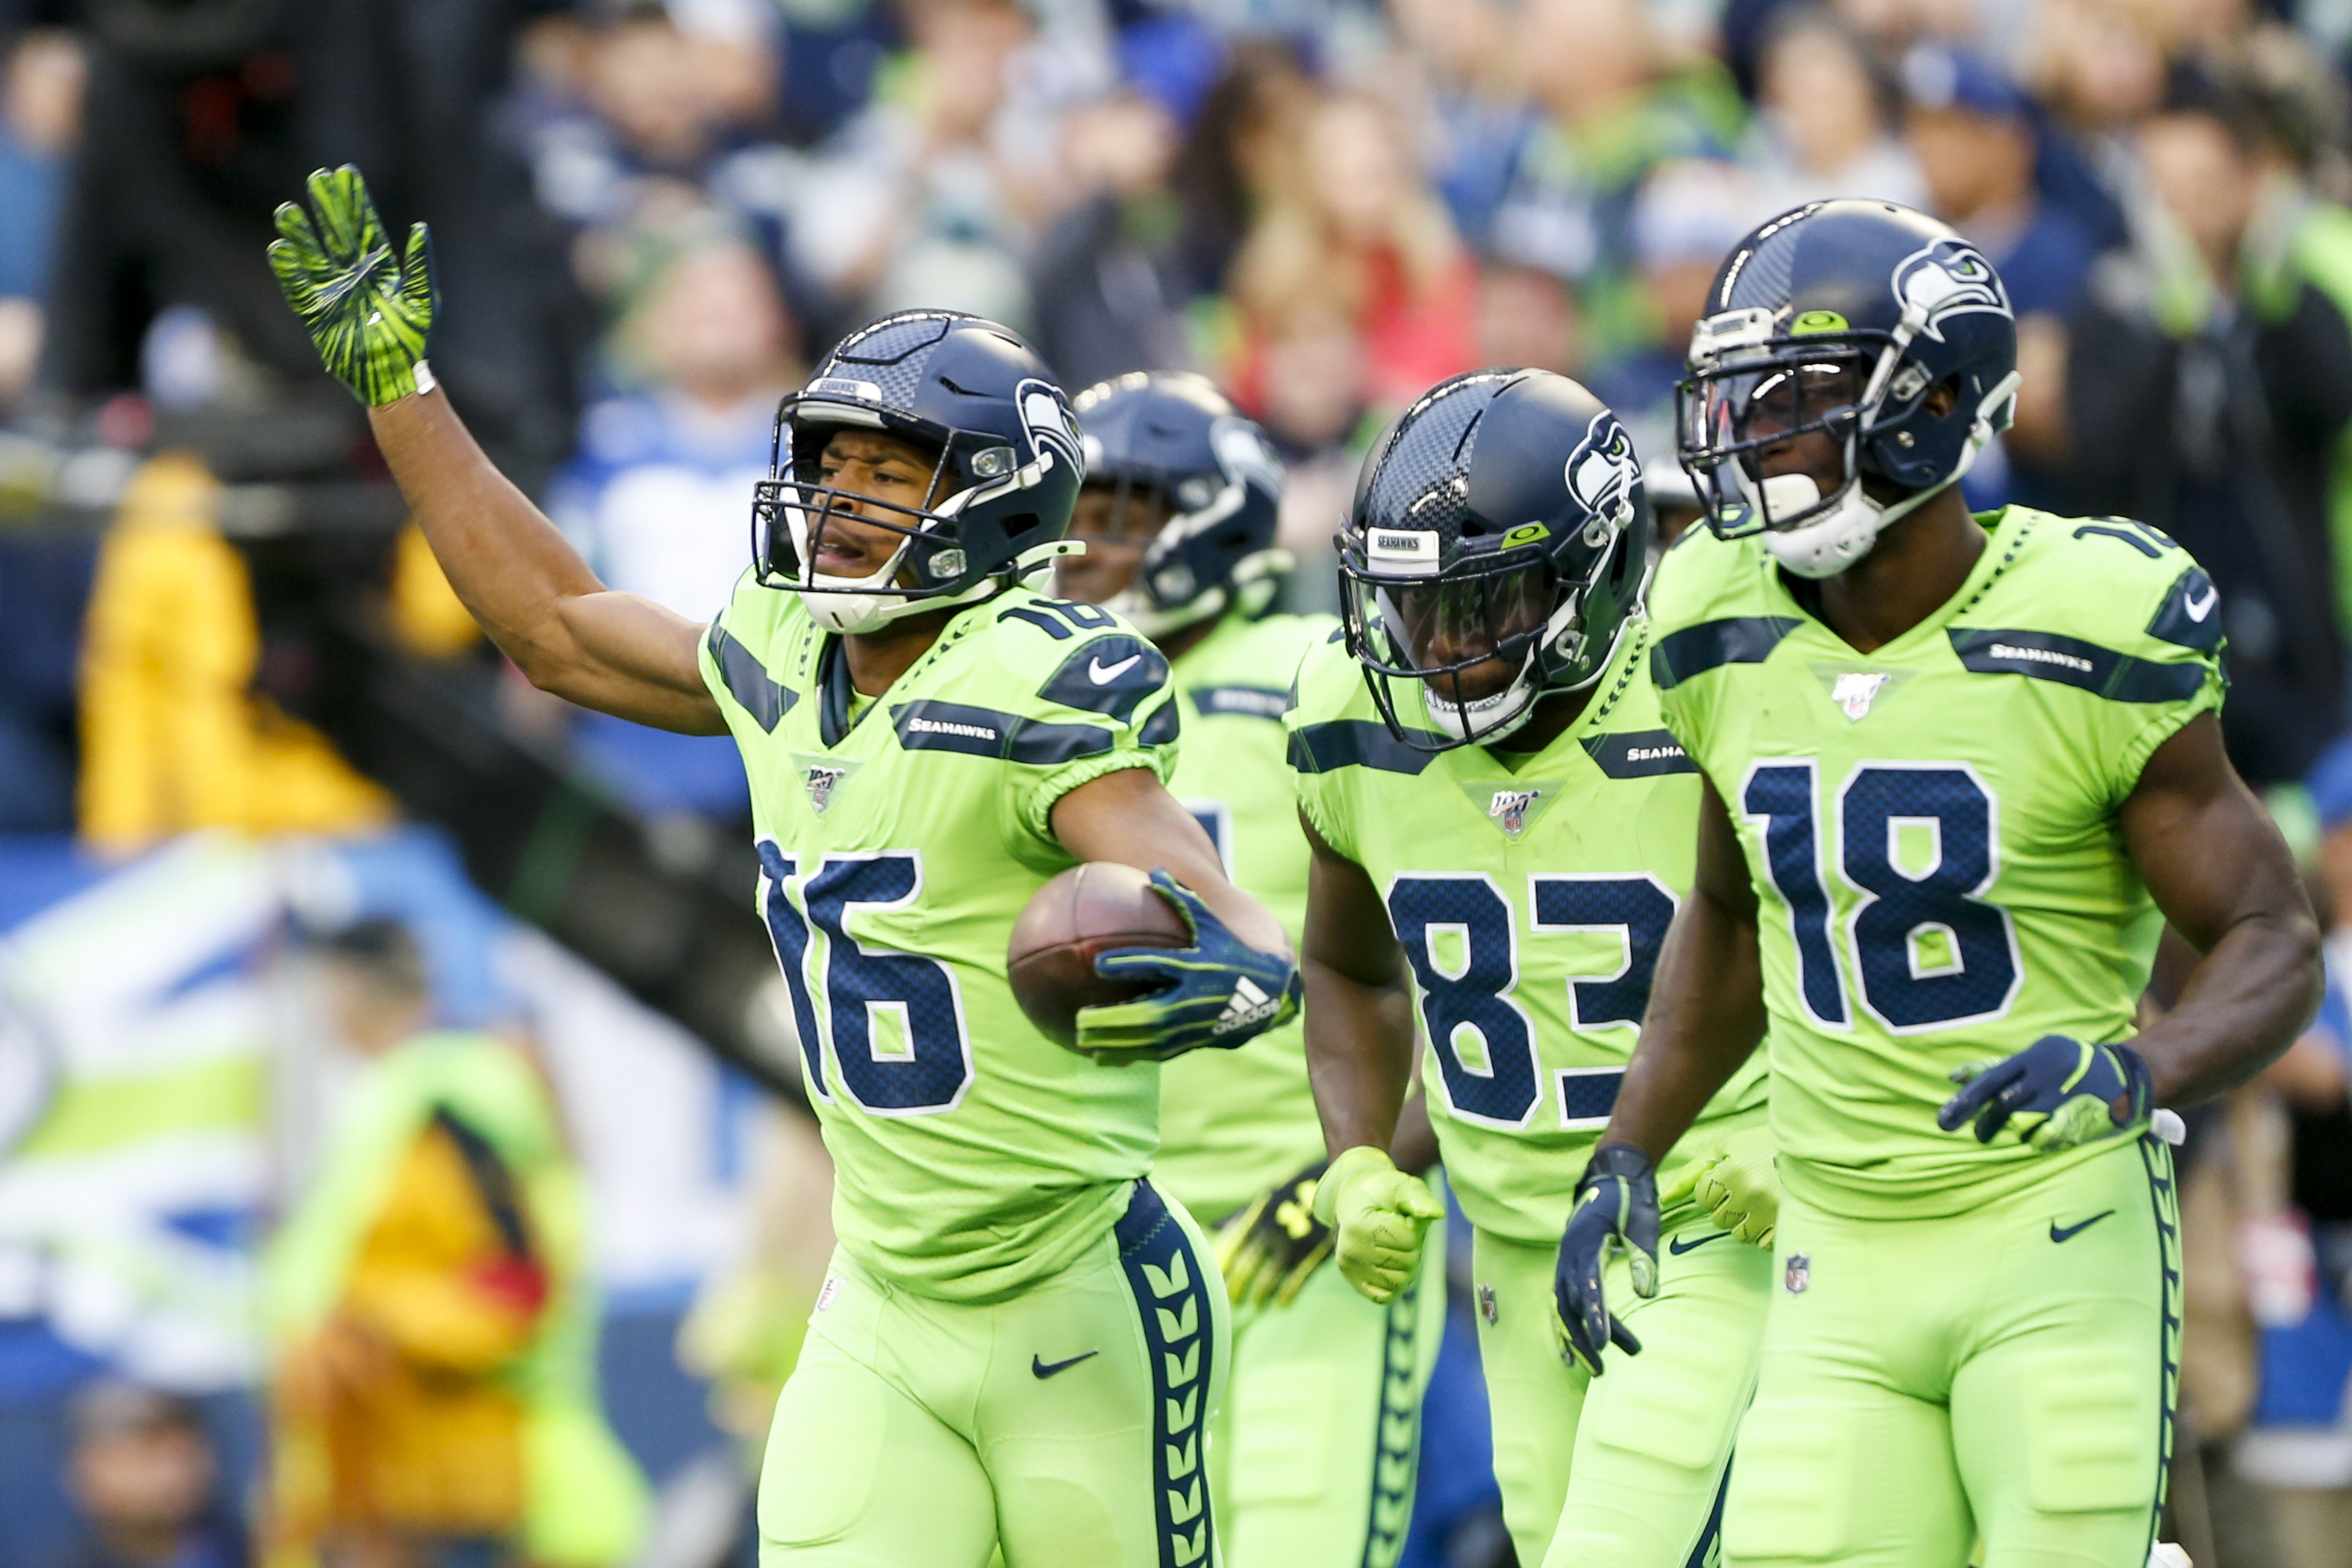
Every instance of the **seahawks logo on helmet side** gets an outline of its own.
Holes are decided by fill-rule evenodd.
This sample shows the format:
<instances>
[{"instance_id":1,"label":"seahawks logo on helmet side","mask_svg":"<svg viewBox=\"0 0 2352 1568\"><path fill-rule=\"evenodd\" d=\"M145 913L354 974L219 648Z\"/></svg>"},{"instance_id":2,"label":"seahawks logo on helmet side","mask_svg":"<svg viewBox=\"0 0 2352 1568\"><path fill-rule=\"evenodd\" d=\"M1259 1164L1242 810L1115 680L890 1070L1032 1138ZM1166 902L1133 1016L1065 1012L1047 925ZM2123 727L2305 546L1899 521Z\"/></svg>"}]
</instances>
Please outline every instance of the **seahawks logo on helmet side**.
<instances>
[{"instance_id":1,"label":"seahawks logo on helmet side","mask_svg":"<svg viewBox=\"0 0 2352 1568\"><path fill-rule=\"evenodd\" d=\"M1046 382L1031 379L1021 382L1016 392L1016 403L1034 452L1066 465L1082 478L1087 466L1084 444L1063 396Z\"/></svg>"},{"instance_id":2,"label":"seahawks logo on helmet side","mask_svg":"<svg viewBox=\"0 0 2352 1568\"><path fill-rule=\"evenodd\" d=\"M1641 476L1630 438L1612 414L1605 410L1593 417L1585 437L1565 465L1565 479L1570 494L1596 518L1618 528L1623 527L1630 513L1632 489Z\"/></svg>"},{"instance_id":3,"label":"seahawks logo on helmet side","mask_svg":"<svg viewBox=\"0 0 2352 1568\"><path fill-rule=\"evenodd\" d=\"M1211 423L1209 438L1212 449L1229 475L1245 481L1255 480L1259 486L1279 495L1285 480L1281 465L1255 426L1243 418L1221 415Z\"/></svg>"},{"instance_id":4,"label":"seahawks logo on helmet side","mask_svg":"<svg viewBox=\"0 0 2352 1568\"><path fill-rule=\"evenodd\" d=\"M1983 311L2007 317L2014 315L2004 288L1991 265L1974 246L1956 238L1943 237L1905 257L1894 269L1892 288L1907 313L1915 307L1926 312L1925 333L1942 341L1940 324L1947 317Z\"/></svg>"}]
</instances>

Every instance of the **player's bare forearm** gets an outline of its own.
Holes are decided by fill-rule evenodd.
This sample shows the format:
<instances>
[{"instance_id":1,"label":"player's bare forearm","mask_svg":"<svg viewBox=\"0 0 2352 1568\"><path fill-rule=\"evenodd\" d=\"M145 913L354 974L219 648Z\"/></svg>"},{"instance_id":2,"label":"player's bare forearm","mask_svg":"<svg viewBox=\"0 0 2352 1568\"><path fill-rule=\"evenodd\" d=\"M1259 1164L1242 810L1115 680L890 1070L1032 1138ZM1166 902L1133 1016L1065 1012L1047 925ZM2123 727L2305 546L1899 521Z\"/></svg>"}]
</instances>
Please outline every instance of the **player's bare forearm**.
<instances>
[{"instance_id":1,"label":"player's bare forearm","mask_svg":"<svg viewBox=\"0 0 2352 1568\"><path fill-rule=\"evenodd\" d=\"M1414 1175L1423 1175L1439 1163L1440 1152L1433 1128L1429 1116L1425 1086L1405 1101L1389 1146L1391 1162L1400 1169Z\"/></svg>"},{"instance_id":2,"label":"player's bare forearm","mask_svg":"<svg viewBox=\"0 0 2352 1568\"><path fill-rule=\"evenodd\" d=\"M701 680L696 659L703 628L657 603L606 590L553 524L489 462L438 390L373 408L369 414L378 444L455 591L495 643L535 685L580 705L657 727L696 734L723 734L725 723Z\"/></svg>"},{"instance_id":3,"label":"player's bare forearm","mask_svg":"<svg viewBox=\"0 0 2352 1568\"><path fill-rule=\"evenodd\" d=\"M1629 1143L1660 1162L1762 1040L1766 1024L1755 897L1743 855L1721 800L1709 784L1703 792L1695 885L1676 915L1659 956L1637 1044L1601 1143Z\"/></svg>"},{"instance_id":4,"label":"player's bare forearm","mask_svg":"<svg viewBox=\"0 0 2352 1568\"><path fill-rule=\"evenodd\" d=\"M1302 971L1307 993L1305 1042L1312 1086L1330 1154L1363 1144L1387 1151L1398 1141L1400 1113L1411 1087L1414 1037L1412 998L1399 949L1379 894L1361 866L1333 849L1302 815L1301 823L1311 845L1308 910L1302 946Z\"/></svg>"},{"instance_id":5,"label":"player's bare forearm","mask_svg":"<svg viewBox=\"0 0 2352 1568\"><path fill-rule=\"evenodd\" d=\"M1053 808L1050 825L1056 840L1078 860L1112 862L1145 871L1165 870L1193 891L1237 938L1260 951L1291 956L1294 946L1279 922L1263 904L1229 881L1220 856L1197 819L1172 798L1150 768L1136 766L1102 775L1064 794Z\"/></svg>"},{"instance_id":6,"label":"player's bare forearm","mask_svg":"<svg viewBox=\"0 0 2352 1568\"><path fill-rule=\"evenodd\" d=\"M2245 1082L2288 1049L2315 1013L2321 996L2320 932L2281 834L2225 758L2218 722L2210 712L2192 720L2154 751L2119 815L2125 843L2151 894L2174 929L2201 954L2172 1009L2132 1042L2149 1068L2158 1103L2189 1105Z\"/></svg>"}]
</instances>

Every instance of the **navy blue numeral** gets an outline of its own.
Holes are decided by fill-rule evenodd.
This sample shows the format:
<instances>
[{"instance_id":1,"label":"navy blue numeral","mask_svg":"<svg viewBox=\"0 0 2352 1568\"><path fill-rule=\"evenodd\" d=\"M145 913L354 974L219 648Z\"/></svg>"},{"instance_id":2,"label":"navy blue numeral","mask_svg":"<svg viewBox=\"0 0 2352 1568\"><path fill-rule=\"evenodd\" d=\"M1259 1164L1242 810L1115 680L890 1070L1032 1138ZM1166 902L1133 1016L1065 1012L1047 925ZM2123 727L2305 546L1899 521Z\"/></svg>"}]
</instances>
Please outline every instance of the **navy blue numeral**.
<instances>
[{"instance_id":1,"label":"navy blue numeral","mask_svg":"<svg viewBox=\"0 0 2352 1568\"><path fill-rule=\"evenodd\" d=\"M1864 1004L1893 1030L1905 1031L1946 1026L2005 1011L2020 977L2009 913L1979 898L1995 877L1993 802L1984 786L1966 769L1955 767L1877 767L1859 768L1841 792L1841 863L1847 881L1870 895L1853 918L1852 930ZM1906 821L1933 826L1936 850L1932 863L1916 876L1895 862L1895 827ZM1925 969L1918 961L1923 941L1937 941L1948 961Z\"/></svg>"},{"instance_id":2,"label":"navy blue numeral","mask_svg":"<svg viewBox=\"0 0 2352 1568\"><path fill-rule=\"evenodd\" d=\"M805 1062L805 1082L819 1098L830 1098L824 1068L821 1035L808 988L807 965L810 934L804 918L787 894L786 885L797 873L797 861L784 855L772 841L762 839L756 847L762 869L761 901L763 913L791 999L796 1030Z\"/></svg>"},{"instance_id":3,"label":"navy blue numeral","mask_svg":"<svg viewBox=\"0 0 2352 1568\"><path fill-rule=\"evenodd\" d=\"M824 936L825 1010L834 1058L843 1085L861 1106L886 1113L919 1114L950 1109L960 1103L973 1075L954 978L932 957L862 946L845 928L851 906L903 907L919 894L922 880L919 857L907 852L829 858L801 885L805 918L785 891L798 867L770 841L758 846L764 873L764 909L788 989L813 1090L825 1095L820 1029L807 972L812 924ZM874 1051L872 1021L874 1009L897 1010L903 1023L904 1050L884 1057Z\"/></svg>"},{"instance_id":4,"label":"navy blue numeral","mask_svg":"<svg viewBox=\"0 0 2352 1568\"><path fill-rule=\"evenodd\" d=\"M1231 807L1227 801L1197 799L1182 800L1183 808L1201 824L1230 876L1234 867Z\"/></svg>"},{"instance_id":5,"label":"navy blue numeral","mask_svg":"<svg viewBox=\"0 0 2352 1568\"><path fill-rule=\"evenodd\" d=\"M1507 995L1516 978L1511 907L1498 891L1481 876L1416 876L1398 878L1387 898L1391 923L1422 991L1422 1009L1426 1033L1440 1065L1448 1103L1456 1113L1474 1119L1510 1126L1524 1126L1539 1095L1530 1022ZM1458 974L1442 970L1433 949L1433 934L1446 927L1460 932L1464 962ZM1455 1045L1456 1033L1467 1027L1482 1040L1486 1071L1475 1071L1464 1062Z\"/></svg>"},{"instance_id":6,"label":"navy blue numeral","mask_svg":"<svg viewBox=\"0 0 2352 1568\"><path fill-rule=\"evenodd\" d=\"M1579 1030L1639 1023L1646 1007L1657 958L1677 906L1674 894L1649 875L1578 878L1541 875L1531 878L1534 931L1615 928L1623 935L1627 960L1614 974L1570 981L1572 1022Z\"/></svg>"},{"instance_id":7,"label":"navy blue numeral","mask_svg":"<svg viewBox=\"0 0 2352 1568\"><path fill-rule=\"evenodd\" d=\"M1814 770L1811 760L1759 767L1750 775L1742 797L1742 810L1750 819L1763 819L1766 865L1773 884L1790 911L1798 960L1800 990L1808 1011L1821 1023L1840 1027L1848 1023L1843 991L1830 936L1831 910L1822 876L1815 826Z\"/></svg>"}]
</instances>

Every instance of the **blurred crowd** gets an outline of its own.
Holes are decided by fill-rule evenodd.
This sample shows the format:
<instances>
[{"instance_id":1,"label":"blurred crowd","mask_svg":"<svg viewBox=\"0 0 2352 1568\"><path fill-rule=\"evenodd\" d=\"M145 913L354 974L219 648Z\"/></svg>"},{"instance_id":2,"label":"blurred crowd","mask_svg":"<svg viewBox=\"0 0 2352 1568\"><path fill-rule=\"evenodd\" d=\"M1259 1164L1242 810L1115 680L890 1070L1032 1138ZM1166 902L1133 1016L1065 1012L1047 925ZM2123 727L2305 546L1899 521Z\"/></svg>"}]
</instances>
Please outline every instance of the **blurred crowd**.
<instances>
[{"instance_id":1,"label":"blurred crowd","mask_svg":"<svg viewBox=\"0 0 2352 1568\"><path fill-rule=\"evenodd\" d=\"M1283 526L1296 607L1329 603L1329 538L1380 425L1436 379L1484 364L1536 365L1581 378L1626 417L1669 528L1694 510L1674 457L1674 383L1717 263L1753 224L1816 196L1878 195L1948 220L1999 267L2019 316L2023 382L2015 428L1967 480L1972 502L2140 518L2188 545L2220 585L2230 644L2231 754L2312 849L2319 895L2352 921L2352 759L2343 750L2352 589L2352 10L2340 0L0 0L0 831L68 832L124 850L194 827L356 828L387 820L391 802L287 712L305 676L284 635L320 593L354 595L419 654L487 661L413 538L272 557L224 465L156 453L173 430L236 431L239 462L376 482L357 419L278 299L262 257L273 209L318 164L359 162L397 225L433 223L444 298L433 363L499 461L541 498L608 581L701 619L716 612L748 555L750 482L766 470L774 403L817 352L869 315L910 304L971 308L1026 332L1071 388L1138 367L1204 371L1263 423L1290 468ZM2202 1255L2192 1262L2189 1409L2212 1535L2230 1568L2352 1563L2352 1009L2341 1002L2260 1088L2209 1116L2188 1181ZM503 718L640 814L739 821L748 805L733 747L572 713L507 683ZM157 1477L194 1427L186 1410L101 1387L79 1416L90 1500L136 1445ZM766 1300L755 1276L703 1321L706 1340ZM101 1559L210 1563L228 1546Z\"/></svg>"}]
</instances>

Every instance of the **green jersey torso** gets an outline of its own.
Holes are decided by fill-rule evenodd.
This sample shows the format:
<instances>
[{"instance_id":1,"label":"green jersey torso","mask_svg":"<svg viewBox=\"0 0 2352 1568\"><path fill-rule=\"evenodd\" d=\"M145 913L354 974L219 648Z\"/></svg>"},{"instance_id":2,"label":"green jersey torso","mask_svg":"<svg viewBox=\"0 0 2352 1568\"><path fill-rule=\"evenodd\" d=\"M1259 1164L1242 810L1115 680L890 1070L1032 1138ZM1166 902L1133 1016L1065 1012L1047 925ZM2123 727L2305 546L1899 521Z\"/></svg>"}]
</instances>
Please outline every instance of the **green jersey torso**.
<instances>
[{"instance_id":1,"label":"green jersey torso","mask_svg":"<svg viewBox=\"0 0 2352 1568\"><path fill-rule=\"evenodd\" d=\"M1283 717L1299 661L1337 627L1333 617L1283 616L1250 622L1231 618L1174 662L1173 680L1181 711L1181 746L1171 789L1209 831L1236 884L1265 904L1297 942L1304 921L1309 857L1286 768ZM1300 1022L1294 1021L1230 1051L1201 1051L1171 1061L1162 1068L1160 1147L1153 1179L1205 1223L1213 1223L1322 1155L1324 1145L1307 1072Z\"/></svg>"},{"instance_id":2,"label":"green jersey torso","mask_svg":"<svg viewBox=\"0 0 2352 1568\"><path fill-rule=\"evenodd\" d=\"M1988 545L1958 593L1914 630L1864 656L1801 606L1758 539L1719 541L1697 528L1669 553L1650 597L1664 720L1703 768L1735 822L1758 894L1775 1134L1784 1182L1821 1207L1856 1217L1935 1215L1979 1207L2100 1149L2036 1155L2008 1135L1987 1145L1935 1125L1955 1067L2008 1055L2048 1033L2105 1042L2128 1036L2163 921L2118 839L2117 812L2155 747L2221 698L2221 630L2212 584L2187 554L2153 529L2113 519L2071 520L2015 507L1982 517Z\"/></svg>"},{"instance_id":3,"label":"green jersey torso","mask_svg":"<svg viewBox=\"0 0 2352 1568\"><path fill-rule=\"evenodd\" d=\"M1428 756L1402 745L1381 722L1358 665L1337 643L1319 648L1301 672L1289 753L1302 808L1328 843L1364 869L1381 896L1412 974L1424 1046L1423 1080L1449 1181L1472 1222L1502 1238L1547 1246L1559 1241L1585 1158L1614 1104L1668 925L1692 881L1700 786L1695 768L1663 726L1647 673L1647 626L1636 619L1576 722L1538 754L1513 754L1470 747ZM1663 1189L1674 1186L1683 1163L1738 1123L1760 1118L1762 1061L1752 1061L1728 1082L1660 1173Z\"/></svg>"},{"instance_id":4,"label":"green jersey torso","mask_svg":"<svg viewBox=\"0 0 2352 1568\"><path fill-rule=\"evenodd\" d=\"M837 639L815 625L798 595L761 588L748 575L704 641L701 671L745 757L762 873L758 896L787 982L806 1082L836 1170L835 1225L842 1244L879 1277L919 1293L969 1301L999 1298L1067 1265L1115 1222L1155 1150L1159 1071L1150 1065L1102 1065L1046 1041L1021 1014L1007 983L1007 944L1013 921L1041 884L1075 862L1050 834L1049 811L1066 791L1116 768L1171 769L1178 720L1162 656L1112 613L1016 588L955 615L931 647L881 696L856 700Z\"/></svg>"}]
</instances>

